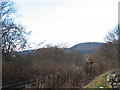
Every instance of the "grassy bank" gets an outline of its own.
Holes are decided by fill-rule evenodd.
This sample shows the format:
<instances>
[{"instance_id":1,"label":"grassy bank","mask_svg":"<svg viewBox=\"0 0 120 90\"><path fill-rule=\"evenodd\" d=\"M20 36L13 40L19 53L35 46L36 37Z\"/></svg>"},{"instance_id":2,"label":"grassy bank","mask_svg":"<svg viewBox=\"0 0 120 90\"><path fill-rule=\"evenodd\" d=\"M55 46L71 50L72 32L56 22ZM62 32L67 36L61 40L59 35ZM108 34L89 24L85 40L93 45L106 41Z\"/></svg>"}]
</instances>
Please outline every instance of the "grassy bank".
<instances>
[{"instance_id":1,"label":"grassy bank","mask_svg":"<svg viewBox=\"0 0 120 90\"><path fill-rule=\"evenodd\" d=\"M85 88L98 88L102 87L107 88L111 88L111 86L107 84L106 78L107 76L108 75L112 72L116 70L109 70L111 71L107 71L107 72L100 75L94 79L94 80L84 87Z\"/></svg>"}]
</instances>

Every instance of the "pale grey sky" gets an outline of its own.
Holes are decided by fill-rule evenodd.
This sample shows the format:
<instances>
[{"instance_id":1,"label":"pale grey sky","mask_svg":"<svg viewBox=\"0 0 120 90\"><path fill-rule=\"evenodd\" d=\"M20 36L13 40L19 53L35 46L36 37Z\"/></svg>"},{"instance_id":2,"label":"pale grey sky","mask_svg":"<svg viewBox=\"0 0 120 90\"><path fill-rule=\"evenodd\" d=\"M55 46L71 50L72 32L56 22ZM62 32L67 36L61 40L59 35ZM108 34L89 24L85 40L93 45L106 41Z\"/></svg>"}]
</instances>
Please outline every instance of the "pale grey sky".
<instances>
[{"instance_id":1,"label":"pale grey sky","mask_svg":"<svg viewBox=\"0 0 120 90\"><path fill-rule=\"evenodd\" d=\"M46 40L45 44L51 44L55 45L65 43L69 44L68 45L68 47L79 43L86 42L94 42L92 41L100 42L104 42L104 38L108 31L112 29L117 25L118 21L118 1L120 0L15 0L20 9L19 10L21 15L22 15L19 19L23 25L25 25L27 30L31 30L32 32L29 42L36 43L36 44Z\"/></svg>"}]
</instances>

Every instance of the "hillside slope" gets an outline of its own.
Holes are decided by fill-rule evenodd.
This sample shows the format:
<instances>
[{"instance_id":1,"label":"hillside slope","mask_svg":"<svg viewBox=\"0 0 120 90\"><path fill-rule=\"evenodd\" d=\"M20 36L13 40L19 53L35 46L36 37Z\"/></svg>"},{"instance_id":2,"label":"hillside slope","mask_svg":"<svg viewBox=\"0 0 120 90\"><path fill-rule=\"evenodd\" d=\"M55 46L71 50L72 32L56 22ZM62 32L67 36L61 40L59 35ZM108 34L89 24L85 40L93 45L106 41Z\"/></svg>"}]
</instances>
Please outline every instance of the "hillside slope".
<instances>
[{"instance_id":1,"label":"hillside slope","mask_svg":"<svg viewBox=\"0 0 120 90\"><path fill-rule=\"evenodd\" d=\"M76 50L82 52L84 54L89 54L93 53L96 49L100 47L103 43L99 42L84 42L86 43L81 43L77 44L70 48L66 48L65 50L66 52L70 52Z\"/></svg>"},{"instance_id":2,"label":"hillside slope","mask_svg":"<svg viewBox=\"0 0 120 90\"><path fill-rule=\"evenodd\" d=\"M84 54L91 54L92 53L104 43L98 42L86 42L84 43L80 43L73 46L69 48L62 48L63 51L67 52L71 52L75 50L79 51L81 53L82 52ZM30 53L32 53L36 50L32 49L34 50L27 50L19 52L17 53L21 55L26 55Z\"/></svg>"},{"instance_id":3,"label":"hillside slope","mask_svg":"<svg viewBox=\"0 0 120 90\"><path fill-rule=\"evenodd\" d=\"M116 70L109 70L111 71L107 71L107 72L102 74L94 79L94 80L84 87L85 88L98 88L102 87L107 88L112 88L109 84L108 86L106 79L107 75L108 75L114 71Z\"/></svg>"}]
</instances>

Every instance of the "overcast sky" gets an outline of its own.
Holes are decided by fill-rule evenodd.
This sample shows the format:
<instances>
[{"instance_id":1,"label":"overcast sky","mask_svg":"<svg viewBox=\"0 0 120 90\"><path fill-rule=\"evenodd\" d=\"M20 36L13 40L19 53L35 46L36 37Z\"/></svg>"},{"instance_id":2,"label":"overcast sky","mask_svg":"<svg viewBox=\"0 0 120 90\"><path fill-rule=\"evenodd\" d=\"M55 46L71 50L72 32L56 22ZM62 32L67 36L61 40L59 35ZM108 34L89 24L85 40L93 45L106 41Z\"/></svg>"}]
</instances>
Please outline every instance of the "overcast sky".
<instances>
[{"instance_id":1,"label":"overcast sky","mask_svg":"<svg viewBox=\"0 0 120 90\"><path fill-rule=\"evenodd\" d=\"M19 17L19 21L25 26L26 26L26 30L30 30L32 31L31 36L29 40L29 42L36 43L36 44L46 40L45 45L47 44L51 44L55 45L59 44L63 44L63 43L68 45L68 47L79 43L86 42L104 42L104 38L108 31L109 31L115 27L117 25L118 21L118 1L120 0L15 0L17 5L18 7L19 5L19 14L21 14L21 17Z\"/></svg>"}]
</instances>

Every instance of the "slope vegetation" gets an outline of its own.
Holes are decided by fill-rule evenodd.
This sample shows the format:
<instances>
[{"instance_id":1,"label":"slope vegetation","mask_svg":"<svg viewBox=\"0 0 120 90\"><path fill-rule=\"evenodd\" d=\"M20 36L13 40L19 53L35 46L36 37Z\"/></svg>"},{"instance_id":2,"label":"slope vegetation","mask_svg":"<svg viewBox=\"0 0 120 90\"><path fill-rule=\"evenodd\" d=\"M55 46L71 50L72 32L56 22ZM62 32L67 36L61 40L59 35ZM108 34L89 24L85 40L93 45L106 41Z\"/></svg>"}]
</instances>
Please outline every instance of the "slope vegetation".
<instances>
[{"instance_id":1,"label":"slope vegetation","mask_svg":"<svg viewBox=\"0 0 120 90\"><path fill-rule=\"evenodd\" d=\"M107 71L107 72L100 75L94 79L94 80L84 87L85 88L101 88L99 87L107 88L111 88L111 86L107 84L106 78L107 76L108 75L114 71L116 70L109 70L111 71Z\"/></svg>"}]
</instances>

